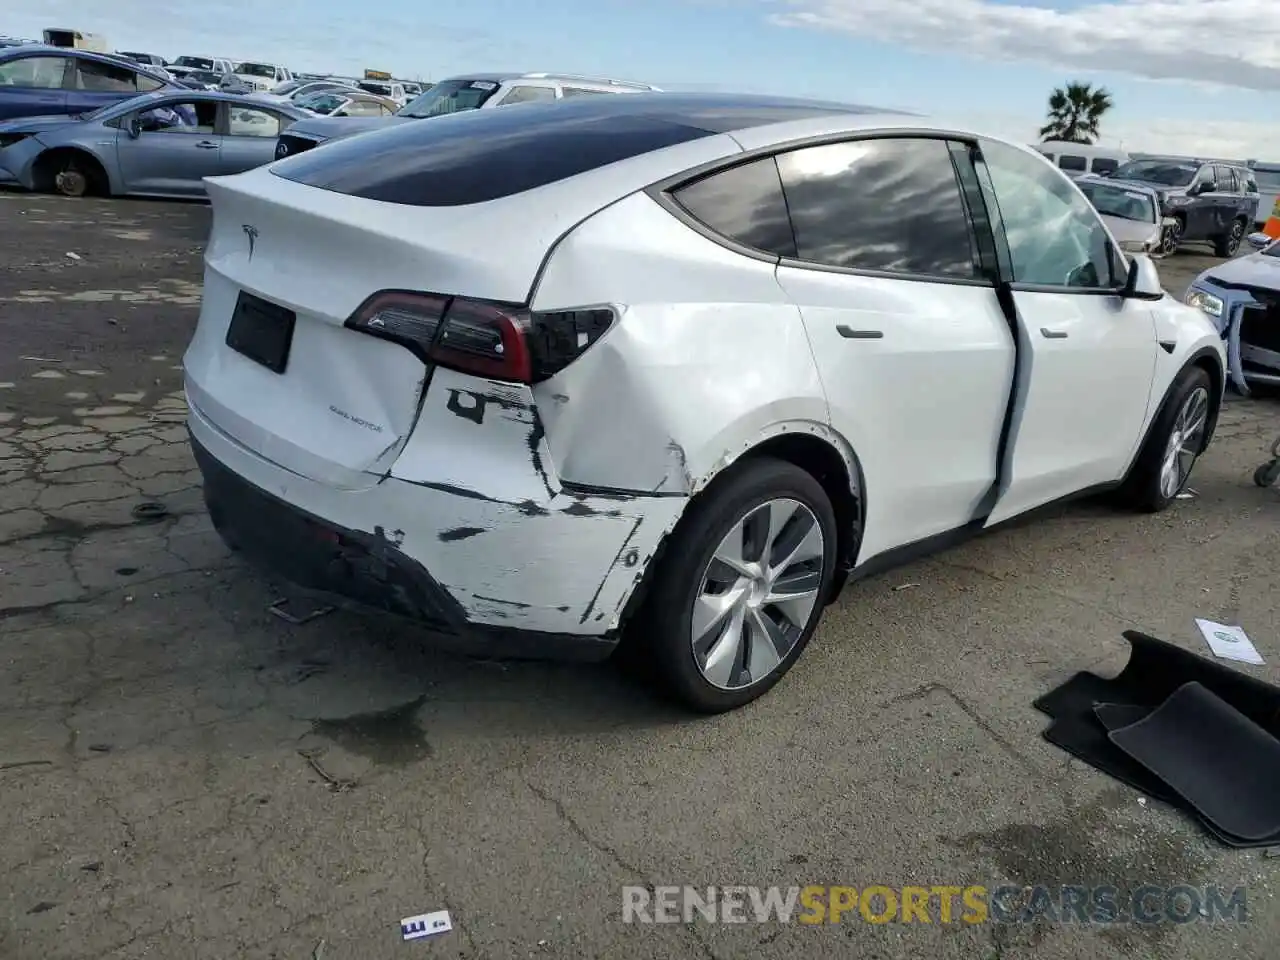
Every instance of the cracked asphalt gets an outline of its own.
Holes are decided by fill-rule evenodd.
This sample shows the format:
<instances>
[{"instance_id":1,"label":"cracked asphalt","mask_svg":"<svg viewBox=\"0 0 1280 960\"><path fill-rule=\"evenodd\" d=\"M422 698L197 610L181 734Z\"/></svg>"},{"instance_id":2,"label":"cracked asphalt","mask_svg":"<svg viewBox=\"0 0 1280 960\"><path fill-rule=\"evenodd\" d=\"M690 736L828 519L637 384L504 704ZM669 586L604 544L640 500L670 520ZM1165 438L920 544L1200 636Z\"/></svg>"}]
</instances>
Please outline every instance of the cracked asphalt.
<instances>
[{"instance_id":1,"label":"cracked asphalt","mask_svg":"<svg viewBox=\"0 0 1280 960\"><path fill-rule=\"evenodd\" d=\"M306 601L244 566L224 549L205 516L184 434L179 360L197 317L205 206L0 196L0 637L0 955L8 960L96 958L680 958L1203 958L1272 956L1280 928L1275 895L1280 859L1216 847L1182 816L1092 771L1045 742L1032 700L1079 669L1118 670L1126 656L1120 631L1134 627L1202 651L1195 616L1242 624L1270 665L1242 670L1280 682L1280 495L1249 480L1280 427L1276 400L1234 401L1192 483L1199 495L1158 516L1134 517L1091 502L1056 511L848 590L792 674L764 700L731 716L693 720L660 703L611 668L497 663L446 656L414 627L337 611L297 626L267 612L283 596L305 614ZM1247 885L1250 923L1099 927L963 925L623 925L623 884L994 884ZM430 941L400 942L400 918L447 908L456 929ZM1160 267L1175 294L1206 259L1183 255ZM161 503L162 516L136 515L139 503Z\"/></svg>"}]
</instances>

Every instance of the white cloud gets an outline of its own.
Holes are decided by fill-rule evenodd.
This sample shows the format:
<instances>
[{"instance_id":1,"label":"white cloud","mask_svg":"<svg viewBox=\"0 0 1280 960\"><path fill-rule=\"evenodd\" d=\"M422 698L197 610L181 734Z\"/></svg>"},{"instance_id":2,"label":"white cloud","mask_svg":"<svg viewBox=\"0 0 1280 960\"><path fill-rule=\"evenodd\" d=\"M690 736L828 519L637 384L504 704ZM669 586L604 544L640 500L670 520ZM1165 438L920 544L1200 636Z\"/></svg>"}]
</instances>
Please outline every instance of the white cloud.
<instances>
[{"instance_id":1,"label":"white cloud","mask_svg":"<svg viewBox=\"0 0 1280 960\"><path fill-rule=\"evenodd\" d=\"M1264 91L1280 91L1280 3L1275 0L1102 0L1064 11L1028 3L995 3L988 0L778 0L791 9L769 16L777 25L841 31L924 50L960 52L975 58L1035 62L1069 68L1119 72L1157 80L1180 80Z\"/></svg>"}]
</instances>

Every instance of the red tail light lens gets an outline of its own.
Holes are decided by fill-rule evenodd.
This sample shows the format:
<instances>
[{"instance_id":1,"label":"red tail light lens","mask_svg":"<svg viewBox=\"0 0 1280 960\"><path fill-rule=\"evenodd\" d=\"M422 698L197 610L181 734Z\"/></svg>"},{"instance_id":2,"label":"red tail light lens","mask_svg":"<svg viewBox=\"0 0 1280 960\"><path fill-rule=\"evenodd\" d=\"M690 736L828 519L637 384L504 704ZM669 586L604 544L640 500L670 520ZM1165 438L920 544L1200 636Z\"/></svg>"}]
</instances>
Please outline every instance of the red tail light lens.
<instances>
[{"instance_id":1,"label":"red tail light lens","mask_svg":"<svg viewBox=\"0 0 1280 960\"><path fill-rule=\"evenodd\" d=\"M608 308L552 312L534 312L518 306L425 293L390 291L371 296L346 323L348 328L397 343L411 350L425 362L488 378L534 384L555 375L589 348L611 327L616 315Z\"/></svg>"}]
</instances>

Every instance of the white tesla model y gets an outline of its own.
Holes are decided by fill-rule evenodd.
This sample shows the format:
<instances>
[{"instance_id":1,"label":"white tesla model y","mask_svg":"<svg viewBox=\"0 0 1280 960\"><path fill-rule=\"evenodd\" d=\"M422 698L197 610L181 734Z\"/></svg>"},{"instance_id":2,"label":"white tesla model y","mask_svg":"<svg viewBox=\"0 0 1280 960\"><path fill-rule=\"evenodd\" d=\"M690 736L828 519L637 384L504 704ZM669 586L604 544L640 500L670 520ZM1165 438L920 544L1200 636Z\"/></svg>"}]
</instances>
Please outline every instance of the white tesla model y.
<instances>
[{"instance_id":1,"label":"white tesla model y","mask_svg":"<svg viewBox=\"0 0 1280 960\"><path fill-rule=\"evenodd\" d=\"M240 175L207 181L214 214L199 327L184 359L191 432L213 521L231 545L298 584L432 623L490 653L606 657L623 638L689 707L710 712L740 706L769 689L801 655L825 607L848 582L1055 500L1112 488L1142 510L1168 506L1211 438L1223 393L1224 349L1206 317L1164 294L1151 260L1123 255L1085 196L1034 150L910 116L836 104L725 95L640 94L463 113L362 135Z\"/></svg>"}]
</instances>

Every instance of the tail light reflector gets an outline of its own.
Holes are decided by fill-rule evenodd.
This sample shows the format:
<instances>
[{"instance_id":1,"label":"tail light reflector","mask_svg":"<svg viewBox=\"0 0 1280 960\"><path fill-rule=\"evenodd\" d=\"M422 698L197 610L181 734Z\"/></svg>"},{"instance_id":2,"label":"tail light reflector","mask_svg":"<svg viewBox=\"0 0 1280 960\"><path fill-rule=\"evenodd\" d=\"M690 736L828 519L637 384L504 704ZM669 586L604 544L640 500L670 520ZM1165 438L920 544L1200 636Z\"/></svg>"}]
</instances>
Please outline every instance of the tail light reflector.
<instances>
[{"instance_id":1,"label":"tail light reflector","mask_svg":"<svg viewBox=\"0 0 1280 960\"><path fill-rule=\"evenodd\" d=\"M616 317L612 309L605 307L553 312L536 312L520 306L419 292L387 291L372 296L346 321L347 328L397 343L411 350L425 362L487 378L533 384L552 377L586 351L611 327Z\"/></svg>"}]
</instances>

